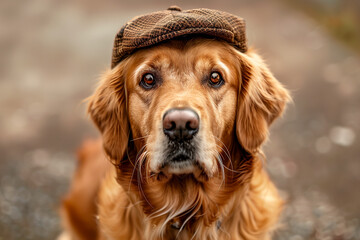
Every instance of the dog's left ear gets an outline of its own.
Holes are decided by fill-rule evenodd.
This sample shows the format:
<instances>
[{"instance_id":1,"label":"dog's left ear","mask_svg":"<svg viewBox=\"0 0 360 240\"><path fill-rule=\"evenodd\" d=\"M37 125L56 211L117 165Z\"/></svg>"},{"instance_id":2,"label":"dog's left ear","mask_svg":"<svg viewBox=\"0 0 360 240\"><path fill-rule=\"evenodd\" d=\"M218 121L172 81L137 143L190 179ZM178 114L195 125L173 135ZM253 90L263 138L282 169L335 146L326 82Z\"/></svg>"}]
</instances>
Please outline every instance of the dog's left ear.
<instances>
[{"instance_id":1,"label":"dog's left ear","mask_svg":"<svg viewBox=\"0 0 360 240\"><path fill-rule=\"evenodd\" d=\"M236 121L236 132L238 140L245 150L252 152L256 151L267 138L268 134L268 128L275 119L282 114L286 104L290 99L288 92L281 84L278 80L276 80L260 56L250 51L246 54L240 53L238 54L241 68L241 75L238 100L238 105Z\"/></svg>"}]
</instances>

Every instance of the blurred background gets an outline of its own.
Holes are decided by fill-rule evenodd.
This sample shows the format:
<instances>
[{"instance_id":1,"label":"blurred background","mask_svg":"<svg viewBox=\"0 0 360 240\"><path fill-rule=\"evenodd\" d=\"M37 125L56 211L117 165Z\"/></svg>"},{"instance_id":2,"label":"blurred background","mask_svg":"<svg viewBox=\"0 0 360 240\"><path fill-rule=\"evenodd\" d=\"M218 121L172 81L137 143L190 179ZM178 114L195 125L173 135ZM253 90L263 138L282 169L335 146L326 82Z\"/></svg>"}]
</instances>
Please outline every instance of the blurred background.
<instances>
[{"instance_id":1,"label":"blurred background","mask_svg":"<svg viewBox=\"0 0 360 240\"><path fill-rule=\"evenodd\" d=\"M101 72L109 66L114 35L124 23L137 15L164 9L174 4L186 9L202 7L214 8L230 12L246 19L249 44L255 47L266 60L277 78L292 92L294 103L289 106L285 116L271 128L271 139L265 146L268 163L268 170L287 201L287 206L282 217L282 226L275 236L277 240L325 239L330 240L360 239L360 56L360 0L232 0L226 2L213 0L159 1L123 1L65 0L59 1L31 0L1 0L0 5L0 239L54 239L60 231L60 223L57 212L61 197L67 191L75 166L75 151L83 139L99 135L86 116L82 100L91 94Z\"/></svg>"}]
</instances>

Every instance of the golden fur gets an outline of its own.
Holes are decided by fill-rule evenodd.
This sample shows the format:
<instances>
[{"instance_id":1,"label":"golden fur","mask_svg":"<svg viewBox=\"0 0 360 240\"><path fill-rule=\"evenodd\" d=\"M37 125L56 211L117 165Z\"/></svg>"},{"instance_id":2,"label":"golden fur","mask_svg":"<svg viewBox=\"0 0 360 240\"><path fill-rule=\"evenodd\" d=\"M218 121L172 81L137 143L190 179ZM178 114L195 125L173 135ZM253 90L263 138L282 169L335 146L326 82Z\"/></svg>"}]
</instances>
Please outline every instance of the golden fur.
<instances>
[{"instance_id":1,"label":"golden fur","mask_svg":"<svg viewBox=\"0 0 360 240\"><path fill-rule=\"evenodd\" d=\"M71 191L65 199L62 208L62 214L68 237L72 239L202 239L270 239L277 222L283 203L275 187L263 169L264 159L260 147L267 138L269 125L282 113L290 97L285 89L273 76L259 56L251 50L246 53L241 53L225 42L203 38L173 40L154 47L139 50L103 75L102 80L94 95L89 98L88 112L102 134L103 153L100 144L87 144L82 151L81 161L74 179ZM185 174L176 174L161 168L166 138L162 131L161 119L165 111L175 107L185 107L194 109L200 117L201 125L196 137L198 166ZM144 90L139 84L142 74L155 71L159 76L159 85L152 90ZM205 78L213 70L221 73L225 81L224 85L216 89L209 87ZM105 155L112 164L106 167Z\"/></svg>"}]
</instances>

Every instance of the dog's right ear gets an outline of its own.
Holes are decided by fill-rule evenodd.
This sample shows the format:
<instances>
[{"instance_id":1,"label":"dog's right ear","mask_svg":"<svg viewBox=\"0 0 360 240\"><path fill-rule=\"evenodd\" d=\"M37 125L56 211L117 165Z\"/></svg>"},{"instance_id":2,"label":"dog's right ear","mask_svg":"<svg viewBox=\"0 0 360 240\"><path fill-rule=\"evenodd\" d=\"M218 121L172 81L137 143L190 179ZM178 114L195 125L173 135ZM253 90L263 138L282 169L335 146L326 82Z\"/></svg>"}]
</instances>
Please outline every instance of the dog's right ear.
<instances>
[{"instance_id":1,"label":"dog's right ear","mask_svg":"<svg viewBox=\"0 0 360 240\"><path fill-rule=\"evenodd\" d=\"M102 134L104 150L114 164L119 164L123 157L128 145L129 131L129 125L126 108L126 102L124 65L121 63L112 69L104 73L98 86L94 94L88 98L88 113Z\"/></svg>"}]
</instances>

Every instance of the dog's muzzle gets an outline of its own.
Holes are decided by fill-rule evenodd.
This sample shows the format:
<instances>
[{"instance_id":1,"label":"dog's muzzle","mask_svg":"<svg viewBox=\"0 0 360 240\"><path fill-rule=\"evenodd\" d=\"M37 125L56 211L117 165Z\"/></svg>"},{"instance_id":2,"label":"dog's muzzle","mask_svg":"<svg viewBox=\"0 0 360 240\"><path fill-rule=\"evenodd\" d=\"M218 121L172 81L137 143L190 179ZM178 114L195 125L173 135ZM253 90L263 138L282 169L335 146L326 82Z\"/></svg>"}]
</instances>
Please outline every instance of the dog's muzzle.
<instances>
[{"instance_id":1,"label":"dog's muzzle","mask_svg":"<svg viewBox=\"0 0 360 240\"><path fill-rule=\"evenodd\" d=\"M195 135L199 132L200 123L200 119L198 115L194 110L187 108L173 108L165 112L163 116L163 131L167 138L165 150L164 154L165 158L162 168L166 168L167 167L169 171L178 173L191 172L195 165L197 164L196 157L197 148L195 138L194 140Z\"/></svg>"}]
</instances>

